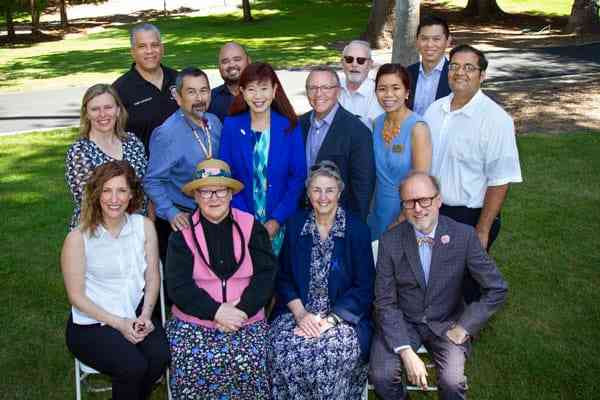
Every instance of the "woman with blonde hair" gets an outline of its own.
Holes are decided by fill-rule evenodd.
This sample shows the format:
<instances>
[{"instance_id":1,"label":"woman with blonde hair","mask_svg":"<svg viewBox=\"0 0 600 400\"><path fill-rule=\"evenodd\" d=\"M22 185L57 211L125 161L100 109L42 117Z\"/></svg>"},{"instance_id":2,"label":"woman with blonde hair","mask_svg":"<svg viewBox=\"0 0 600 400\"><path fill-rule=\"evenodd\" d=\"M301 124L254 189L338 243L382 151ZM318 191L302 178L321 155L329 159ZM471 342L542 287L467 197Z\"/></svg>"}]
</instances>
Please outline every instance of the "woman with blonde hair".
<instances>
[{"instance_id":1,"label":"woman with blonde hair","mask_svg":"<svg viewBox=\"0 0 600 400\"><path fill-rule=\"evenodd\" d=\"M147 160L143 144L133 133L127 133L124 129L127 118L127 113L116 91L109 84L96 84L88 89L83 97L80 113L80 137L67 151L65 163L65 176L75 204L70 224L70 229L74 229L78 224L81 207L82 197L87 180L95 168L107 162L117 160L127 160L134 169L137 177L141 179L146 172ZM145 209L145 200L142 205L142 209Z\"/></svg>"},{"instance_id":2,"label":"woman with blonde hair","mask_svg":"<svg viewBox=\"0 0 600 400\"><path fill-rule=\"evenodd\" d=\"M156 235L152 221L140 215L131 213L140 207L143 200L143 192L133 169L127 161L111 161L95 169L86 185L80 224L67 235L62 249L61 264L66 291L72 307L66 330L66 343L72 354L83 363L112 378L112 396L113 400L148 399L155 381L163 374L169 361L168 345L161 323L152 317L160 286L160 276Z\"/></svg>"}]
</instances>

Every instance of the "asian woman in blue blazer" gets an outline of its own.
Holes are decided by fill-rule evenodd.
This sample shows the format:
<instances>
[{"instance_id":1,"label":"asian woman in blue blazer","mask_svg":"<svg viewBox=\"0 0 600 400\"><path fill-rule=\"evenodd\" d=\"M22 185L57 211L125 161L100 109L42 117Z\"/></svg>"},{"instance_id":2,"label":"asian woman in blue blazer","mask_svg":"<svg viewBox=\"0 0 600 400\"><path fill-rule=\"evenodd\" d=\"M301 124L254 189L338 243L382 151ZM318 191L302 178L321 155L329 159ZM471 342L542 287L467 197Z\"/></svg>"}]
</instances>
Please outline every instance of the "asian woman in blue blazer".
<instances>
[{"instance_id":1,"label":"asian woman in blue blazer","mask_svg":"<svg viewBox=\"0 0 600 400\"><path fill-rule=\"evenodd\" d=\"M274 252L278 254L283 242L285 221L297 211L300 197L303 193L306 176L306 160L303 139L296 115L272 67L264 63L253 63L246 67L240 76L240 92L234 100L224 123L221 135L220 158L231 166L232 177L244 183L244 189L233 198L232 206L251 213L265 226L271 238Z\"/></svg>"}]
</instances>

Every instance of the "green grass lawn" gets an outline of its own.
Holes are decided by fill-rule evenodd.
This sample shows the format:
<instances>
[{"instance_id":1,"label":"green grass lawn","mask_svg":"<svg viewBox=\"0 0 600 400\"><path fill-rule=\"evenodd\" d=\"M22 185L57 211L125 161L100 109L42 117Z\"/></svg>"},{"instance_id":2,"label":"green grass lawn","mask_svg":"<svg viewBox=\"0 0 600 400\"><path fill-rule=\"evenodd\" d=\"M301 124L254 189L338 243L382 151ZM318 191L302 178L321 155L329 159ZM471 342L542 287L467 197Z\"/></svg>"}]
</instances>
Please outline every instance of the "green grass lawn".
<instances>
[{"instance_id":1,"label":"green grass lawn","mask_svg":"<svg viewBox=\"0 0 600 400\"><path fill-rule=\"evenodd\" d=\"M329 47L334 42L356 38L365 29L369 11L369 3L363 0L263 0L253 3L254 22L246 24L241 22L241 13L193 17L167 17L152 21L162 30L166 51L164 63L175 68L194 65L204 68L217 68L217 52L225 42L235 40L245 45L254 60L270 62L279 67L297 67L339 60L339 51ZM10 48L0 48L0 90L18 90L52 86L87 85L93 82L111 82L129 68L131 62L128 33L131 25L122 25L87 35L69 36L64 40Z\"/></svg>"},{"instance_id":2,"label":"green grass lawn","mask_svg":"<svg viewBox=\"0 0 600 400\"><path fill-rule=\"evenodd\" d=\"M573 0L498 0L498 4L501 8L503 10L509 13L527 13L554 16L563 16L570 15L573 2ZM456 6L462 7L466 6L468 0L443 0L443 2Z\"/></svg>"},{"instance_id":3,"label":"green grass lawn","mask_svg":"<svg viewBox=\"0 0 600 400\"><path fill-rule=\"evenodd\" d=\"M600 339L600 245L595 235L600 222L600 178L600 137L598 133L550 137L539 135L521 136L518 141L525 183L512 187L503 211L503 228L492 252L510 285L509 302L483 332L467 368L471 398L506 400L596 399L600 390L597 373L600 369L600 351L597 344ZM0 290L4 295L0 310L4 322L0 339L0 398L36 400L66 399L73 397L73 362L64 345L64 324L69 308L64 291L58 263L60 249L72 208L64 181L64 153L76 134L74 128L50 132L0 137L0 222ZM162 399L162 392L157 392L153 399ZM419 400L430 397L413 396Z\"/></svg>"}]
</instances>

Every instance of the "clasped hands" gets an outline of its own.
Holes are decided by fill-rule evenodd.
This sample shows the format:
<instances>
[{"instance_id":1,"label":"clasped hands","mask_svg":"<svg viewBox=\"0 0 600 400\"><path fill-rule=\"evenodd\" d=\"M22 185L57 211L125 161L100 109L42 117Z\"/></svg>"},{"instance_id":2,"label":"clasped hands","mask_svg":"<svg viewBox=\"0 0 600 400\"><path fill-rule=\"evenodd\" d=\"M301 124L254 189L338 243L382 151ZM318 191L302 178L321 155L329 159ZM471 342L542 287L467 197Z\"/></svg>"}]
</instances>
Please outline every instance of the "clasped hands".
<instances>
[{"instance_id":1,"label":"clasped hands","mask_svg":"<svg viewBox=\"0 0 600 400\"><path fill-rule=\"evenodd\" d=\"M134 344L140 343L149 334L155 329L154 325L149 317L143 314L135 319L126 318L122 318L119 323L117 327L119 331L125 338L125 339Z\"/></svg>"},{"instance_id":2,"label":"clasped hands","mask_svg":"<svg viewBox=\"0 0 600 400\"><path fill-rule=\"evenodd\" d=\"M317 338L329 329L334 326L326 320L318 315L305 311L297 317L295 316L296 321L297 325L294 329L294 334L305 338Z\"/></svg>"},{"instance_id":3,"label":"clasped hands","mask_svg":"<svg viewBox=\"0 0 600 400\"><path fill-rule=\"evenodd\" d=\"M240 329L248 318L246 313L236 307L239 302L239 298L237 301L222 303L218 309L214 317L214 321L216 324L217 329L225 333L234 332Z\"/></svg>"}]
</instances>

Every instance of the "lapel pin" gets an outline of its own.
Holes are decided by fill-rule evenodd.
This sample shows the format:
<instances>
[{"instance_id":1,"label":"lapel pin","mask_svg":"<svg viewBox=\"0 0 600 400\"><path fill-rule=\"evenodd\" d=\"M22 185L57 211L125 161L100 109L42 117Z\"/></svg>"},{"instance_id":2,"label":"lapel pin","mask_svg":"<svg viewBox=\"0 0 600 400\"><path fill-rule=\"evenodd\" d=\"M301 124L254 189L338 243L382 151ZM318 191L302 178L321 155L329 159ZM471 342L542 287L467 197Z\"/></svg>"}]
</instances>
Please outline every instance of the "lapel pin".
<instances>
[{"instance_id":1,"label":"lapel pin","mask_svg":"<svg viewBox=\"0 0 600 400\"><path fill-rule=\"evenodd\" d=\"M242 134L243 135L247 134L246 133L244 129L240 129L240 131Z\"/></svg>"},{"instance_id":2,"label":"lapel pin","mask_svg":"<svg viewBox=\"0 0 600 400\"><path fill-rule=\"evenodd\" d=\"M450 241L450 236L446 234L441 236L440 240L442 244L448 244Z\"/></svg>"}]
</instances>

